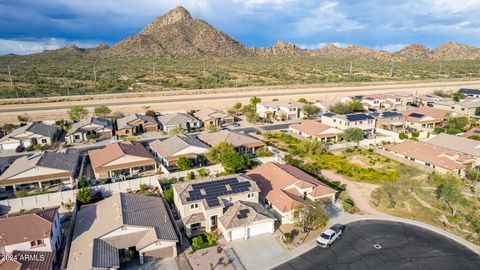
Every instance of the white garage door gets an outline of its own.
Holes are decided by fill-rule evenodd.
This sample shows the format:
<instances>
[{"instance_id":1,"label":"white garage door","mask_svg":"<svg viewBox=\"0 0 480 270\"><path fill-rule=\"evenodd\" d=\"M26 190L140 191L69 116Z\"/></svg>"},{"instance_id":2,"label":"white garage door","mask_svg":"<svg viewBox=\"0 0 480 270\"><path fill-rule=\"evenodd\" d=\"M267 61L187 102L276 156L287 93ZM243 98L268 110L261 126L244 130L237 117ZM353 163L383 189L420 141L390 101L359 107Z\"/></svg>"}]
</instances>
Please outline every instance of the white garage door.
<instances>
[{"instance_id":1,"label":"white garage door","mask_svg":"<svg viewBox=\"0 0 480 270\"><path fill-rule=\"evenodd\" d=\"M11 143L9 144L2 144L1 147L3 150L15 149L19 144L17 143Z\"/></svg>"},{"instance_id":2,"label":"white garage door","mask_svg":"<svg viewBox=\"0 0 480 270\"><path fill-rule=\"evenodd\" d=\"M247 228L246 232L246 236L247 238L263 234L268 233L273 233L273 221L271 222L266 222L253 225Z\"/></svg>"},{"instance_id":3,"label":"white garage door","mask_svg":"<svg viewBox=\"0 0 480 270\"><path fill-rule=\"evenodd\" d=\"M238 229L233 229L229 231L229 235L230 241L236 240L239 239L243 239L245 235L245 229L243 228L236 228Z\"/></svg>"}]
</instances>

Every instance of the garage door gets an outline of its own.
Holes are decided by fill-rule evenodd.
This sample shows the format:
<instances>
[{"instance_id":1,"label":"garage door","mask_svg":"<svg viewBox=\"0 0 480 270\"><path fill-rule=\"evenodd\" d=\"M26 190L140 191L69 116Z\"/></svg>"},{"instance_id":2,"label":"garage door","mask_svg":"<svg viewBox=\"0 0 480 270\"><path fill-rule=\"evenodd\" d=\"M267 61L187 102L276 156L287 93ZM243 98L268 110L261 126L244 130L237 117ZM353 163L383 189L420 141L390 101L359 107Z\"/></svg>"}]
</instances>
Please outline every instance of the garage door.
<instances>
[{"instance_id":1,"label":"garage door","mask_svg":"<svg viewBox=\"0 0 480 270\"><path fill-rule=\"evenodd\" d=\"M253 225L247 228L247 237L251 237L267 233L273 233L273 221L271 222L261 223Z\"/></svg>"},{"instance_id":2,"label":"garage door","mask_svg":"<svg viewBox=\"0 0 480 270\"><path fill-rule=\"evenodd\" d=\"M152 260L163 258L167 258L175 256L174 255L174 250L175 246L171 246L173 247L168 247L160 249L149 251L144 253L144 258L146 262Z\"/></svg>"},{"instance_id":3,"label":"garage door","mask_svg":"<svg viewBox=\"0 0 480 270\"><path fill-rule=\"evenodd\" d=\"M2 144L1 147L3 150L7 150L14 149L20 144L17 143L13 143L9 144Z\"/></svg>"},{"instance_id":4,"label":"garage door","mask_svg":"<svg viewBox=\"0 0 480 270\"><path fill-rule=\"evenodd\" d=\"M236 240L239 239L243 239L245 235L245 229L243 228L239 228L237 229L233 229L229 231L229 235L230 241Z\"/></svg>"}]
</instances>

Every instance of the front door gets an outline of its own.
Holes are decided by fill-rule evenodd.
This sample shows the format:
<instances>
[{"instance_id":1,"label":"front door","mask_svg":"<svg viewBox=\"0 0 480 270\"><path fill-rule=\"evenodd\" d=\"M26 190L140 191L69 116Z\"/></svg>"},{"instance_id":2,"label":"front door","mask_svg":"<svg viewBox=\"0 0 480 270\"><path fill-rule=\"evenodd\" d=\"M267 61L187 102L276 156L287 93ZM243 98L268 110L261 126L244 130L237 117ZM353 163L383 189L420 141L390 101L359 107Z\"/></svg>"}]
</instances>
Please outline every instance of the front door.
<instances>
[{"instance_id":1,"label":"front door","mask_svg":"<svg viewBox=\"0 0 480 270\"><path fill-rule=\"evenodd\" d=\"M212 216L210 217L211 221L210 224L211 222L211 229L213 229L217 227L217 216L215 215L216 216Z\"/></svg>"}]
</instances>

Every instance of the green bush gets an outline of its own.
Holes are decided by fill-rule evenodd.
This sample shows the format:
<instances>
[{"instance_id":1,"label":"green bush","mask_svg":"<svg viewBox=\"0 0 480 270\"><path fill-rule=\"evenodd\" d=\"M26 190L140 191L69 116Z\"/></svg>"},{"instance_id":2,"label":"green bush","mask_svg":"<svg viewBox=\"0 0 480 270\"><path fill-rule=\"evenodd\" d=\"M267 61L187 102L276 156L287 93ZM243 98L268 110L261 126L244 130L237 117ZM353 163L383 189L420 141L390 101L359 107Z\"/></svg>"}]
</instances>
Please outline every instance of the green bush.
<instances>
[{"instance_id":1,"label":"green bush","mask_svg":"<svg viewBox=\"0 0 480 270\"><path fill-rule=\"evenodd\" d=\"M139 190L143 192L147 191L149 188L150 187L146 184L142 183L139 185Z\"/></svg>"},{"instance_id":2,"label":"green bush","mask_svg":"<svg viewBox=\"0 0 480 270\"><path fill-rule=\"evenodd\" d=\"M403 132L402 131L399 135L399 139L403 140L408 138L408 136Z\"/></svg>"},{"instance_id":3,"label":"green bush","mask_svg":"<svg viewBox=\"0 0 480 270\"><path fill-rule=\"evenodd\" d=\"M195 237L191 239L191 244L193 252L194 251L210 247L217 245L217 241L216 236L212 233L207 233Z\"/></svg>"},{"instance_id":4,"label":"green bush","mask_svg":"<svg viewBox=\"0 0 480 270\"><path fill-rule=\"evenodd\" d=\"M173 187L170 187L166 190L165 190L163 195L166 201L171 205L173 205L174 201Z\"/></svg>"},{"instance_id":5,"label":"green bush","mask_svg":"<svg viewBox=\"0 0 480 270\"><path fill-rule=\"evenodd\" d=\"M206 172L205 168L201 168L197 170L197 172L200 177L204 177L207 176L207 172Z\"/></svg>"},{"instance_id":6,"label":"green bush","mask_svg":"<svg viewBox=\"0 0 480 270\"><path fill-rule=\"evenodd\" d=\"M92 191L90 188L85 188L87 187L79 189L76 195L76 199L82 204L88 204L92 199L93 198Z\"/></svg>"}]
</instances>

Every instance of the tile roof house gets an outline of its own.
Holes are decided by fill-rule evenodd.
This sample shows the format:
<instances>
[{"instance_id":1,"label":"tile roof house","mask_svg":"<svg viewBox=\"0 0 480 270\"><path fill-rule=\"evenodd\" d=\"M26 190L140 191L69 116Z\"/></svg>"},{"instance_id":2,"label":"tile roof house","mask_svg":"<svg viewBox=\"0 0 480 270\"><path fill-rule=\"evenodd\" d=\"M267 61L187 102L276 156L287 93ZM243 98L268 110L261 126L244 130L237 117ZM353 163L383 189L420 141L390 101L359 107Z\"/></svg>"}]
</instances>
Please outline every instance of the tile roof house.
<instances>
[{"instance_id":1,"label":"tile roof house","mask_svg":"<svg viewBox=\"0 0 480 270\"><path fill-rule=\"evenodd\" d=\"M62 234L60 220L58 212L58 208L50 208L41 210L33 210L20 213L16 213L0 216L0 231L2 236L0 242L0 253L10 255L27 252L41 252L37 255L44 255L50 262L45 265L51 268L38 268L41 269L51 269L53 263L56 259L55 255L61 246ZM22 264L22 269L29 264L25 262L17 261L17 263ZM1 263L0 269L3 269Z\"/></svg>"},{"instance_id":2,"label":"tile roof house","mask_svg":"<svg viewBox=\"0 0 480 270\"><path fill-rule=\"evenodd\" d=\"M209 108L205 108L200 110L193 113L194 117L202 121L205 127L212 126L220 127L232 124L236 121L235 120L234 116L233 116L228 113L221 110Z\"/></svg>"},{"instance_id":3,"label":"tile roof house","mask_svg":"<svg viewBox=\"0 0 480 270\"><path fill-rule=\"evenodd\" d=\"M261 205L258 205L258 197L259 189L255 182L245 175L231 175L212 179L189 182L177 183L173 185L174 199L175 206L182 220L183 225L188 236L192 236L213 230L219 228L227 241L243 238L247 238L264 233L272 233L274 220ZM240 211L242 216L236 218L236 213Z\"/></svg>"},{"instance_id":4,"label":"tile roof house","mask_svg":"<svg viewBox=\"0 0 480 270\"><path fill-rule=\"evenodd\" d=\"M256 110L260 117L265 119L270 118L277 119L281 119L282 117L286 119L298 119L304 117L302 110L304 103L297 102L275 101L269 102L263 102L256 104Z\"/></svg>"},{"instance_id":5,"label":"tile roof house","mask_svg":"<svg viewBox=\"0 0 480 270\"><path fill-rule=\"evenodd\" d=\"M291 165L271 162L264 164L248 172L247 175L256 182L261 192L261 201L273 209L275 216L279 219L282 224L294 223L299 214L298 209L305 204L305 199L315 200L323 200L334 203L336 191L305 172Z\"/></svg>"},{"instance_id":6,"label":"tile roof house","mask_svg":"<svg viewBox=\"0 0 480 270\"><path fill-rule=\"evenodd\" d=\"M429 142L419 142L411 140L406 140L403 142L398 144L386 145L383 148L397 156L405 158L407 160L415 162L432 168L436 171L444 173L453 172L462 178L465 174L465 170L475 164L475 159L473 156L456 151L440 146L428 143Z\"/></svg>"},{"instance_id":7,"label":"tile roof house","mask_svg":"<svg viewBox=\"0 0 480 270\"><path fill-rule=\"evenodd\" d=\"M380 112L373 112L369 114L372 116L376 119L376 127L379 128L395 131L401 131L405 129L406 125L406 116L396 111L384 111Z\"/></svg>"},{"instance_id":8,"label":"tile roof house","mask_svg":"<svg viewBox=\"0 0 480 270\"><path fill-rule=\"evenodd\" d=\"M170 218L162 198L128 193L118 193L97 203L84 206L78 211L68 261L67 269L73 270L94 269L118 269L124 266L122 258L126 250L133 251L140 259L140 264L157 259L177 256L176 245L178 238L173 222Z\"/></svg>"},{"instance_id":9,"label":"tile roof house","mask_svg":"<svg viewBox=\"0 0 480 270\"><path fill-rule=\"evenodd\" d=\"M362 129L366 138L373 136L375 132L376 123L376 119L372 116L364 113L346 114L344 115L332 113L324 113L321 117L321 123L343 130L350 128L358 128Z\"/></svg>"},{"instance_id":10,"label":"tile roof house","mask_svg":"<svg viewBox=\"0 0 480 270\"><path fill-rule=\"evenodd\" d=\"M463 94L467 96L478 98L480 97L480 89L473 89L461 88L457 93Z\"/></svg>"},{"instance_id":11,"label":"tile roof house","mask_svg":"<svg viewBox=\"0 0 480 270\"><path fill-rule=\"evenodd\" d=\"M28 147L32 145L52 145L56 138L59 133L59 129L54 126L44 124L40 122L33 122L25 125L14 130L0 139L0 150L14 149L19 146Z\"/></svg>"},{"instance_id":12,"label":"tile roof house","mask_svg":"<svg viewBox=\"0 0 480 270\"><path fill-rule=\"evenodd\" d=\"M459 136L449 134L445 133L441 133L437 135L430 138L426 143L444 147L451 150L457 151L461 153L473 156L480 159L480 141L475 140Z\"/></svg>"},{"instance_id":13,"label":"tile roof house","mask_svg":"<svg viewBox=\"0 0 480 270\"><path fill-rule=\"evenodd\" d=\"M433 129L437 127L442 127L446 118L450 115L451 111L440 109L428 107L422 107L414 109L402 111L399 112L406 116L406 126L420 130L429 130Z\"/></svg>"},{"instance_id":14,"label":"tile roof house","mask_svg":"<svg viewBox=\"0 0 480 270\"><path fill-rule=\"evenodd\" d=\"M307 138L313 138L318 140L322 142L335 142L339 139L343 132L342 130L333 127L319 122L315 120L302 120L301 124L293 124L289 126L289 131L300 135Z\"/></svg>"},{"instance_id":15,"label":"tile roof house","mask_svg":"<svg viewBox=\"0 0 480 270\"><path fill-rule=\"evenodd\" d=\"M153 155L139 142L128 142L120 143L116 143L108 144L103 148L88 151L88 153L93 170L97 179L103 179L136 175L140 173L149 174L154 174L157 169L157 164Z\"/></svg>"},{"instance_id":16,"label":"tile roof house","mask_svg":"<svg viewBox=\"0 0 480 270\"><path fill-rule=\"evenodd\" d=\"M93 136L96 138L104 139L108 139L112 138L113 134L113 125L111 121L107 119L95 117L89 117L87 118L75 123L73 123L65 139L67 143L80 143L89 141L89 136Z\"/></svg>"},{"instance_id":17,"label":"tile roof house","mask_svg":"<svg viewBox=\"0 0 480 270\"><path fill-rule=\"evenodd\" d=\"M179 128L188 132L189 132L193 129L201 128L203 123L198 119L187 113L173 113L175 114L170 114L158 116L157 118L160 125L160 129L165 132L169 133L172 129Z\"/></svg>"},{"instance_id":18,"label":"tile roof house","mask_svg":"<svg viewBox=\"0 0 480 270\"><path fill-rule=\"evenodd\" d=\"M480 128L476 127L477 128L473 128L462 134L462 137L469 138L473 138L471 137L476 136L480 138ZM0 169L1 171L1 167Z\"/></svg>"},{"instance_id":19,"label":"tile roof house","mask_svg":"<svg viewBox=\"0 0 480 270\"><path fill-rule=\"evenodd\" d=\"M219 219L219 227L225 239L229 242L238 239L247 239L254 236L266 233L274 233L274 223L276 219L269 211L260 204L256 202L244 201L239 200L228 206L227 207L224 213Z\"/></svg>"},{"instance_id":20,"label":"tile roof house","mask_svg":"<svg viewBox=\"0 0 480 270\"><path fill-rule=\"evenodd\" d=\"M136 113L132 113L117 120L117 126L116 135L120 136L124 136L135 135L144 132L153 132L158 131L158 124L157 120L153 117L148 116L141 114Z\"/></svg>"},{"instance_id":21,"label":"tile roof house","mask_svg":"<svg viewBox=\"0 0 480 270\"><path fill-rule=\"evenodd\" d=\"M217 145L222 142L225 142L231 145L240 153L256 154L255 152L266 145L263 141L257 139L249 135L228 130L223 130L216 132L203 132L197 135L197 138L209 145L213 147Z\"/></svg>"},{"instance_id":22,"label":"tile roof house","mask_svg":"<svg viewBox=\"0 0 480 270\"><path fill-rule=\"evenodd\" d=\"M52 252L32 251L19 251L15 250L7 255L10 260L2 259L0 257L0 270L53 270L53 261L54 257Z\"/></svg>"},{"instance_id":23,"label":"tile roof house","mask_svg":"<svg viewBox=\"0 0 480 270\"><path fill-rule=\"evenodd\" d=\"M43 152L34 154L30 156L23 156L15 160L0 176L0 188L13 187L13 191L16 192L17 188L21 189L25 186L30 186L36 184L42 189L54 185L71 185L78 174L80 159L80 153L76 151L70 151L66 153L49 151L45 151Z\"/></svg>"},{"instance_id":24,"label":"tile roof house","mask_svg":"<svg viewBox=\"0 0 480 270\"><path fill-rule=\"evenodd\" d=\"M363 105L366 110L373 109L378 110L382 110L384 109L388 110L402 107L402 97L392 94L369 94L367 95L361 95L345 97L341 99L341 102L351 101L355 100L359 100Z\"/></svg>"},{"instance_id":25,"label":"tile roof house","mask_svg":"<svg viewBox=\"0 0 480 270\"><path fill-rule=\"evenodd\" d=\"M149 143L149 147L159 161L164 165L168 167L172 167L176 166L176 162L182 157L189 158L193 163L198 164L205 161L199 155L206 153L209 147L209 146L204 143L196 138L197 137L182 135L174 135L162 141L160 140L156 140Z\"/></svg>"}]
</instances>

